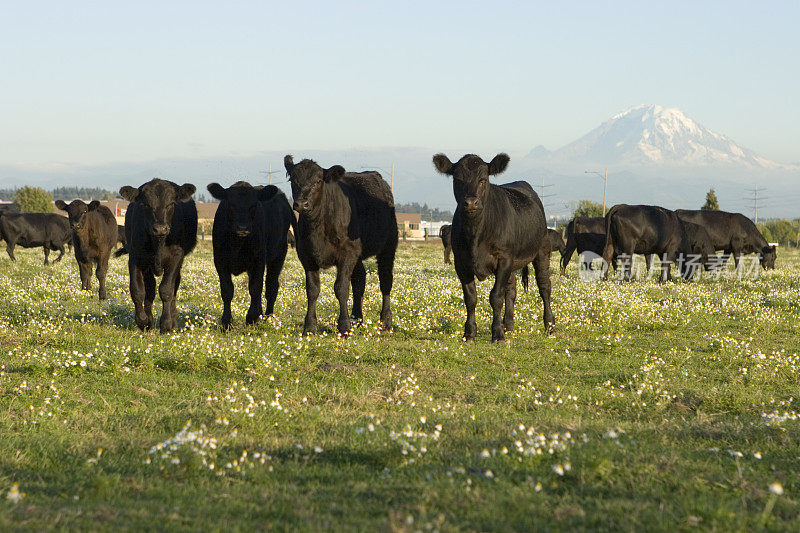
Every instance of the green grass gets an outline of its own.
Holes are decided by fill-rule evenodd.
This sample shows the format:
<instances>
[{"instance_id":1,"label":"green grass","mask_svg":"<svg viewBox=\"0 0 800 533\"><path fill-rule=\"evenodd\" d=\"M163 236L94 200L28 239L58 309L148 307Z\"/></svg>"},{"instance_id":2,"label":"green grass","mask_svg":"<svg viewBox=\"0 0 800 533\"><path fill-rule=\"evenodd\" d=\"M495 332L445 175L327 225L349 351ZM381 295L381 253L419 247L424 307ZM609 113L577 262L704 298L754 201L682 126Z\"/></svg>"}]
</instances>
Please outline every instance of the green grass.
<instances>
[{"instance_id":1,"label":"green grass","mask_svg":"<svg viewBox=\"0 0 800 533\"><path fill-rule=\"evenodd\" d=\"M390 335L377 329L380 300L374 262L369 262L364 324L348 340L336 337L332 272L325 273L318 310L321 334L301 337L305 300L303 274L293 250L289 252L275 315L250 328L243 325L247 305L245 277L237 278L233 330L225 335L216 328L222 305L209 247L205 242L186 261L178 306L182 331L173 335L142 334L134 327L125 259L113 261L106 304L81 290L74 258L43 268L41 250L19 251L17 263L0 257L0 529L179 530L572 530L579 529L666 530L699 528L721 530L800 530L800 421L797 414L800 314L800 253L781 251L777 269L752 282L733 277L695 282L582 283L572 265L566 277L552 275L557 334L542 335L541 303L536 290L519 294L515 330L504 345L490 344L489 281L479 284L478 337L474 345L461 342L464 312L459 282L436 246L402 244L396 261L393 306L396 328ZM16 504L5 497L15 482L25 497ZM768 486L780 482L785 494L773 497Z\"/></svg>"}]
</instances>

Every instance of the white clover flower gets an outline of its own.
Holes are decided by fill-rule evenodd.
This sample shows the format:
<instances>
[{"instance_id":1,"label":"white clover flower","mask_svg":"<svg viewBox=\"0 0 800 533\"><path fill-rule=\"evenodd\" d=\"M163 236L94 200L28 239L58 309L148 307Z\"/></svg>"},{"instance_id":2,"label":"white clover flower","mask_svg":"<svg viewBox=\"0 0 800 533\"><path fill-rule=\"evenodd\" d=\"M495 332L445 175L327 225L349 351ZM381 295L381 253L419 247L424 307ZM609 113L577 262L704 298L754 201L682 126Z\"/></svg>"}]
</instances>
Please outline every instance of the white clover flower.
<instances>
[{"instance_id":1,"label":"white clover flower","mask_svg":"<svg viewBox=\"0 0 800 533\"><path fill-rule=\"evenodd\" d=\"M774 482L769 485L769 492L775 495L779 496L783 494L784 490L782 486L779 482Z\"/></svg>"},{"instance_id":2,"label":"white clover flower","mask_svg":"<svg viewBox=\"0 0 800 533\"><path fill-rule=\"evenodd\" d=\"M7 494L7 499L15 504L19 503L25 497L25 493L20 493L18 483L15 482Z\"/></svg>"}]
</instances>

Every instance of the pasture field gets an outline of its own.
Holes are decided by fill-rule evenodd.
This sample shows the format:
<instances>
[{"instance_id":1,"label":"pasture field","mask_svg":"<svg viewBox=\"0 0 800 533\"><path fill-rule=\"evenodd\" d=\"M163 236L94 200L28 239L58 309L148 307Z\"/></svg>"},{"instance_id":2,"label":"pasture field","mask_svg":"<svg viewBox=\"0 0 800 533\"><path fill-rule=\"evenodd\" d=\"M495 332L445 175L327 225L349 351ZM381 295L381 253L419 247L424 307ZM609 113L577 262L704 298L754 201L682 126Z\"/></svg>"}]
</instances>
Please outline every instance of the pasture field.
<instances>
[{"instance_id":1,"label":"pasture field","mask_svg":"<svg viewBox=\"0 0 800 533\"><path fill-rule=\"evenodd\" d=\"M222 309L209 243L202 243L185 263L178 303L182 330L175 334L141 333L134 327L125 258L112 260L107 303L80 289L75 258L43 268L41 250L19 250L17 263L0 257L0 530L395 530L399 531L516 530L800 530L800 385L800 253L779 250L778 268L751 282L732 277L694 282L582 283L573 261L567 277L559 277L553 255L553 306L558 330L552 338L542 335L541 302L534 284L517 298L516 330L505 345L490 345L489 280L479 284L478 340L469 346L460 340L465 313L454 267L442 264L440 246L407 243L398 249L393 296L395 330L389 335L376 328L380 301L374 260L367 262L366 322L347 340L336 337L332 271L324 274L318 314L323 333L301 337L305 300L303 275L294 251L290 249L275 315L248 329L243 324L247 303L244 277L237 278L233 330L226 334L216 328Z\"/></svg>"}]
</instances>

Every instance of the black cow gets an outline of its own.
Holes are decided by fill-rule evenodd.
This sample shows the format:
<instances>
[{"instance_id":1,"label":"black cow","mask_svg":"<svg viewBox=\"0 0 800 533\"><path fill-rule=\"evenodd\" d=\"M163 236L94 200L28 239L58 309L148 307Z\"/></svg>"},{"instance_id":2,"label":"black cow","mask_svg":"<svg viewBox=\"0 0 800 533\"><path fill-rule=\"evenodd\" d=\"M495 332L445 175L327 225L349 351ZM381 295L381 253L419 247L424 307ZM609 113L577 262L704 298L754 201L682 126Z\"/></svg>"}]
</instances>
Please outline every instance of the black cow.
<instances>
[{"instance_id":1,"label":"black cow","mask_svg":"<svg viewBox=\"0 0 800 533\"><path fill-rule=\"evenodd\" d=\"M120 189L120 195L130 202L125 217L126 240L129 257L130 292L135 308L135 320L138 327L143 330L153 327L152 304L155 297L156 281L154 277L164 275L158 289L163 306L159 324L161 333L169 332L177 328L176 294L181 280L180 271L185 256L193 250L197 241L197 209L192 197L196 189L194 185L188 183L180 186L170 181L154 179L137 188L125 186Z\"/></svg>"},{"instance_id":2,"label":"black cow","mask_svg":"<svg viewBox=\"0 0 800 533\"><path fill-rule=\"evenodd\" d=\"M118 234L116 220L112 212L106 207L101 205L99 201L95 200L87 204L81 200L74 200L68 205L62 200L56 200L55 205L60 209L67 212L69 223L72 229L72 236L76 260L78 264L82 289L91 291L91 279L93 265L96 269L96 274L99 284L99 300L107 299L106 280L109 259L112 249L117 242Z\"/></svg>"},{"instance_id":3,"label":"black cow","mask_svg":"<svg viewBox=\"0 0 800 533\"><path fill-rule=\"evenodd\" d=\"M125 248L126 242L125 229L124 225L117 225L117 242L122 245L122 248Z\"/></svg>"},{"instance_id":4,"label":"black cow","mask_svg":"<svg viewBox=\"0 0 800 533\"><path fill-rule=\"evenodd\" d=\"M533 262L537 283L544 307L543 319L546 333L552 332L555 320L550 307L550 245L543 206L537 194L527 182L519 181L501 185L489 183L489 176L502 173L506 168L510 158L505 154L496 155L488 165L477 155L467 154L454 164L442 153L433 156L433 163L440 173L452 176L454 195L458 205L452 222L451 239L456 272L462 284L467 315L464 337L468 341L474 340L476 333L475 309L477 302L475 278L481 281L491 274L496 275L489 299L493 310L492 341L504 341L506 331L513 331L516 290L516 270L522 269L523 286L527 289L528 263Z\"/></svg>"},{"instance_id":5,"label":"black cow","mask_svg":"<svg viewBox=\"0 0 800 533\"><path fill-rule=\"evenodd\" d=\"M680 254L678 258L679 267L682 275L685 279L690 280L703 268L708 271L712 270L717 266L711 261L709 261L709 257L715 255L715 250L711 239L707 231L700 225L684 220L679 219L684 229L684 241L681 247Z\"/></svg>"},{"instance_id":6,"label":"black cow","mask_svg":"<svg viewBox=\"0 0 800 533\"><path fill-rule=\"evenodd\" d=\"M643 254L647 256L649 271L651 253L664 260L661 265L662 273L661 280L665 281L671 278L671 263L675 262L685 243L685 232L682 224L674 212L658 206L618 204L611 208L606 215L606 240L603 256L606 265L610 265L615 255L626 255L623 265L626 280L632 279L632 268L633 254ZM608 268L604 277L608 277Z\"/></svg>"},{"instance_id":7,"label":"black cow","mask_svg":"<svg viewBox=\"0 0 800 533\"><path fill-rule=\"evenodd\" d=\"M398 231L392 191L378 172L349 173L340 164L324 169L312 160L305 159L295 165L290 154L283 161L291 182L295 210L299 215L295 234L298 256L305 271L308 308L304 323L304 334L313 333L317 330L316 302L320 289L319 269L334 266L338 267L334 290L340 306L337 328L342 335L350 332L351 324L347 311L350 283L353 288L352 318L358 322L363 320L362 302L366 281L366 272L362 260L376 256L382 301L380 320L385 329L391 329L390 294L393 282L393 266L398 240Z\"/></svg>"},{"instance_id":8,"label":"black cow","mask_svg":"<svg viewBox=\"0 0 800 533\"><path fill-rule=\"evenodd\" d=\"M563 255L566 247L563 239L561 233L556 230L548 228L547 230L551 248L551 253L557 251L562 255Z\"/></svg>"},{"instance_id":9,"label":"black cow","mask_svg":"<svg viewBox=\"0 0 800 533\"><path fill-rule=\"evenodd\" d=\"M451 233L452 225L447 224L440 227L440 236L444 250L444 264L451 264L450 256L452 248L451 243Z\"/></svg>"},{"instance_id":10,"label":"black cow","mask_svg":"<svg viewBox=\"0 0 800 533\"><path fill-rule=\"evenodd\" d=\"M3 214L0 218L0 238L6 241L7 252L11 260L15 260L14 251L15 246L19 245L25 248L44 247L44 265L49 264L49 254L50 250L61 252L54 262L60 261L64 254L64 246L72 241L72 233L68 219L58 214L46 213L24 213L20 214Z\"/></svg>"},{"instance_id":11,"label":"black cow","mask_svg":"<svg viewBox=\"0 0 800 533\"><path fill-rule=\"evenodd\" d=\"M0 216L7 214L18 214L21 212L18 206L13 203L8 204L0 204Z\"/></svg>"},{"instance_id":12,"label":"black cow","mask_svg":"<svg viewBox=\"0 0 800 533\"><path fill-rule=\"evenodd\" d=\"M722 250L728 257L732 254L736 267L742 254L759 253L760 264L765 269L774 269L777 254L775 246L770 246L766 240L751 220L742 214L710 210L675 210L676 214L682 219L703 226L709 234L715 250Z\"/></svg>"},{"instance_id":13,"label":"black cow","mask_svg":"<svg viewBox=\"0 0 800 533\"><path fill-rule=\"evenodd\" d=\"M250 305L246 318L246 324L254 324L263 312L262 301L266 269L266 315L272 314L279 287L279 276L284 263L288 247L286 236L294 217L285 195L274 185L256 188L243 181L239 181L227 189L216 183L209 184L207 189L220 203L215 215L212 233L212 240L215 266L220 280L220 287L224 308L221 320L222 328L229 329L231 322L231 302L234 292L232 276L247 272L250 298Z\"/></svg>"},{"instance_id":14,"label":"black cow","mask_svg":"<svg viewBox=\"0 0 800 533\"><path fill-rule=\"evenodd\" d=\"M587 251L592 253L599 257L602 256L605 245L605 217L575 217L568 224L566 230L566 243L561 259L561 275L565 275L567 266L573 254L576 250L579 256ZM586 260L585 265L586 269L590 268L590 262Z\"/></svg>"}]
</instances>

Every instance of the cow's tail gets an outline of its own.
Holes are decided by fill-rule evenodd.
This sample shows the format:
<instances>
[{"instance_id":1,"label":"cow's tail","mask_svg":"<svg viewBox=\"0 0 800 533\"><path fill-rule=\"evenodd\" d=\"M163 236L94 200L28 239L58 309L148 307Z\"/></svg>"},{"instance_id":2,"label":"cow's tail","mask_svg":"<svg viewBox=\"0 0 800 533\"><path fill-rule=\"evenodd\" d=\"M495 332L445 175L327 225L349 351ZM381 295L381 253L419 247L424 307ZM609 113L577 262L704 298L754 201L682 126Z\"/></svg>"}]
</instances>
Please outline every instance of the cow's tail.
<instances>
[{"instance_id":1,"label":"cow's tail","mask_svg":"<svg viewBox=\"0 0 800 533\"><path fill-rule=\"evenodd\" d=\"M128 253L128 250L124 247L126 246L123 246L116 251L115 250L114 257L119 257Z\"/></svg>"},{"instance_id":2,"label":"cow's tail","mask_svg":"<svg viewBox=\"0 0 800 533\"><path fill-rule=\"evenodd\" d=\"M603 258L606 263L606 278L611 267L612 260L615 253L615 249L614 240L611 229L612 218L621 206L615 205L606 213L605 218L606 241L603 250Z\"/></svg>"},{"instance_id":3,"label":"cow's tail","mask_svg":"<svg viewBox=\"0 0 800 533\"><path fill-rule=\"evenodd\" d=\"M527 292L529 283L529 267L527 264L526 266L522 268L521 275L521 281L525 292Z\"/></svg>"}]
</instances>

